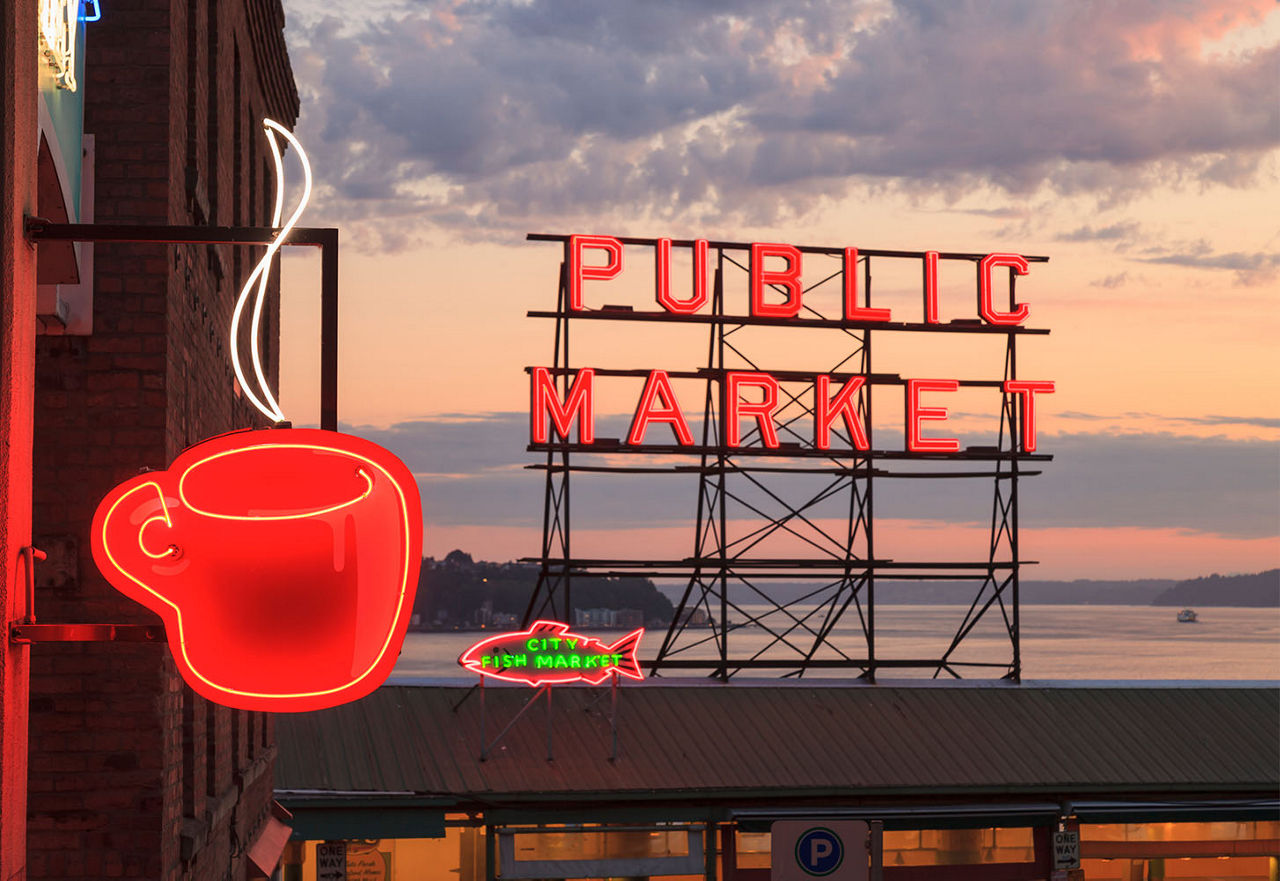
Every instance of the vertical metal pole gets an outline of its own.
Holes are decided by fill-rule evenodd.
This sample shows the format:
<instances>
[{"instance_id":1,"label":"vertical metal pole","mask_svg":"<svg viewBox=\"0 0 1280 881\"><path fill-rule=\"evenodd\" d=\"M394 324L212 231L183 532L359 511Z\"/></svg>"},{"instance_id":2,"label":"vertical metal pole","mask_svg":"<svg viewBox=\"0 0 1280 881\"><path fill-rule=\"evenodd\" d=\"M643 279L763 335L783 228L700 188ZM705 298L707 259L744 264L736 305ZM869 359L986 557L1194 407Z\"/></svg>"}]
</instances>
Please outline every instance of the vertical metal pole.
<instances>
[{"instance_id":1,"label":"vertical metal pole","mask_svg":"<svg viewBox=\"0 0 1280 881\"><path fill-rule=\"evenodd\" d=\"M703 837L704 845L704 876L707 881L716 881L717 876L716 861L717 850L715 839L716 828L714 820L709 818L706 824Z\"/></svg>"},{"instance_id":2,"label":"vertical metal pole","mask_svg":"<svg viewBox=\"0 0 1280 881\"><path fill-rule=\"evenodd\" d=\"M327 230L321 248L322 269L321 278L321 392L320 424L322 429L336 431L338 424L338 229Z\"/></svg>"},{"instance_id":3,"label":"vertical metal pole","mask_svg":"<svg viewBox=\"0 0 1280 881\"><path fill-rule=\"evenodd\" d=\"M874 540L874 503L873 482L875 446L872 413L872 386L864 385L866 405L865 429L869 444L866 461L867 467L864 504L867 551L868 561L875 561ZM876 573L873 562L868 570L866 582L868 675L870 682L875 682L877 670L876 649L875 600ZM874 332L869 326L864 333L863 348L863 375L869 377L872 373L872 343ZM867 256L865 260L863 292L865 305L869 308L872 282L871 257Z\"/></svg>"},{"instance_id":4,"label":"vertical metal pole","mask_svg":"<svg viewBox=\"0 0 1280 881\"><path fill-rule=\"evenodd\" d=\"M883 877L883 821L873 819L870 823L870 839L869 843L870 859L870 866L869 881L882 881Z\"/></svg>"},{"instance_id":5,"label":"vertical metal pole","mask_svg":"<svg viewBox=\"0 0 1280 881\"><path fill-rule=\"evenodd\" d=\"M736 846L736 836L737 828L735 823L729 823L721 827L719 837L723 866L723 873L726 881L736 881L738 874Z\"/></svg>"},{"instance_id":6,"label":"vertical metal pole","mask_svg":"<svg viewBox=\"0 0 1280 881\"><path fill-rule=\"evenodd\" d=\"M1016 682L1021 682L1020 627L1020 599L1019 594L1020 568L1018 506L1018 491L1019 463L1016 455L1025 440L1022 436L1022 424L1018 401L1018 396L1014 396L1014 405L1011 412L1010 429L1011 445L1014 455L1010 462L1011 471L1010 482L1010 540L1012 563L1012 586L1013 660L1012 679ZM1008 379L1017 380L1016 350L1017 334L1009 333L1008 338ZM1012 313L1016 308L1015 286L1016 271L1010 266L1009 275L1009 309Z\"/></svg>"},{"instance_id":7,"label":"vertical metal pole","mask_svg":"<svg viewBox=\"0 0 1280 881\"><path fill-rule=\"evenodd\" d=\"M618 675L616 671L612 674L611 681L611 707L610 718L612 745L610 761L615 761L617 757L618 749L617 727L616 722Z\"/></svg>"},{"instance_id":8,"label":"vertical metal pole","mask_svg":"<svg viewBox=\"0 0 1280 881\"><path fill-rule=\"evenodd\" d=\"M497 877L496 842L496 827L487 823L484 828L485 838L485 875L486 881L496 881Z\"/></svg>"},{"instance_id":9,"label":"vertical metal pole","mask_svg":"<svg viewBox=\"0 0 1280 881\"><path fill-rule=\"evenodd\" d=\"M728 649L727 612L727 583L728 549L726 500L727 488L727 431L726 421L729 410L728 401L727 378L725 374L725 323L724 293L722 285L717 292L719 296L714 308L717 332L717 365L720 384L720 424L718 436L718 539L720 611L720 679L727 681L729 674L727 662ZM719 268L723 268L723 251L721 251Z\"/></svg>"},{"instance_id":10,"label":"vertical metal pole","mask_svg":"<svg viewBox=\"0 0 1280 881\"><path fill-rule=\"evenodd\" d=\"M482 748L480 758L482 762L487 760L487 752L488 746L486 724L486 694L484 684L484 677L480 676L480 717L481 739Z\"/></svg>"},{"instance_id":11,"label":"vertical metal pole","mask_svg":"<svg viewBox=\"0 0 1280 881\"><path fill-rule=\"evenodd\" d=\"M552 734L553 730L552 723L552 686L549 684L545 685L547 700L547 761L554 761L552 749Z\"/></svg>"},{"instance_id":12,"label":"vertical metal pole","mask_svg":"<svg viewBox=\"0 0 1280 881\"><path fill-rule=\"evenodd\" d=\"M562 494L563 521L562 526L564 561L563 582L564 598L563 622L573 625L571 594L571 576L570 572L572 527L570 513L571 494L570 489L570 454L567 447L568 438L565 438L566 446L562 454L563 473ZM571 265L570 242L566 239L564 260L565 274L565 284L562 290L562 306L564 329L562 337L563 366L567 370L570 365L569 335L570 327L570 304L568 289L572 281L567 274ZM564 400L568 400L570 383L567 371L562 378L562 394Z\"/></svg>"},{"instance_id":13,"label":"vertical metal pole","mask_svg":"<svg viewBox=\"0 0 1280 881\"><path fill-rule=\"evenodd\" d=\"M1037 867L1038 876L1046 878L1051 877L1054 868L1053 851L1053 833L1056 828L1056 824L1052 826L1033 826L1033 859Z\"/></svg>"}]
</instances>

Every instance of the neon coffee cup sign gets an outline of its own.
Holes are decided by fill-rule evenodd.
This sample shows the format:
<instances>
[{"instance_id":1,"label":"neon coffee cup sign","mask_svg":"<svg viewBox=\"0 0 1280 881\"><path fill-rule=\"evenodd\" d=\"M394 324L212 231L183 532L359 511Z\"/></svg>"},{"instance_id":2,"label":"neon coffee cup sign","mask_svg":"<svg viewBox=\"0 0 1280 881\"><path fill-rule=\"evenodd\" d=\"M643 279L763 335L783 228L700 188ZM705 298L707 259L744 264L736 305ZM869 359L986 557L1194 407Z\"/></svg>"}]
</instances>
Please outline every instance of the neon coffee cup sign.
<instances>
[{"instance_id":1,"label":"neon coffee cup sign","mask_svg":"<svg viewBox=\"0 0 1280 881\"><path fill-rule=\"evenodd\" d=\"M338 432L284 427L226 433L184 450L166 470L141 474L116 486L97 507L92 528L92 552L98 568L113 587L160 615L179 672L194 691L219 704L253 710L307 711L347 702L368 694L386 679L398 656L412 610L421 558L422 520L417 484L407 467L390 452L367 440ZM246 282L232 317L231 352L236 374L247 399L273 422L284 417L266 382L257 344L269 261L299 217L310 189L310 170L300 146L288 131L268 119L265 123L279 181L283 172L277 133L298 149L305 173L304 196L283 226L282 188L278 187L272 226L281 231ZM251 353L256 390L240 364L238 330L253 292Z\"/></svg>"},{"instance_id":2,"label":"neon coffee cup sign","mask_svg":"<svg viewBox=\"0 0 1280 881\"><path fill-rule=\"evenodd\" d=\"M397 658L411 612L420 561L421 517L415 482L405 466L383 448L353 436L309 429L273 429L226 434L185 450L167 470L142 474L115 487L98 507L92 530L94 558L114 587L161 615L180 674L199 694L224 705L267 710L312 710L361 697L385 680Z\"/></svg>"}]
</instances>

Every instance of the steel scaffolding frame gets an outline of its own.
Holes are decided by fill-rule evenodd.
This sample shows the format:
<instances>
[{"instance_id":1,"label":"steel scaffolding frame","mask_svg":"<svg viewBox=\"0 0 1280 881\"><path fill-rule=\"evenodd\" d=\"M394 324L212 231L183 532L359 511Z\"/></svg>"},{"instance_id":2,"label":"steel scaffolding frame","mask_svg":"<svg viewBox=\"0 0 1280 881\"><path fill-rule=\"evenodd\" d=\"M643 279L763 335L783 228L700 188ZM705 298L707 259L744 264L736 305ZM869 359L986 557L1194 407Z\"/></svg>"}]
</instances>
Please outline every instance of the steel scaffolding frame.
<instances>
[{"instance_id":1,"label":"steel scaffolding frame","mask_svg":"<svg viewBox=\"0 0 1280 881\"><path fill-rule=\"evenodd\" d=\"M1018 542L1018 480L1039 473L1024 466L1052 456L1022 451L1021 401L1016 393L1002 393L997 444L949 453L916 453L876 448L872 425L872 388L906 384L902 376L873 372L873 336L890 333L999 334L1005 337L1004 371L1001 380L959 380L960 387L1003 388L1003 381L1017 379L1016 339L1023 334L1048 334L1047 330L963 320L944 323L872 322L828 318L806 303L796 320L725 314L726 273L750 271L738 254L750 250L750 243L710 242L715 266L710 311L692 315L624 309L570 310L568 296L569 235L529 234L528 239L563 243L556 310L527 313L555 321L552 375L564 400L577 370L570 358L570 325L576 321L694 322L708 325L706 367L668 372L671 377L704 381L702 437L694 446L648 443L636 446L605 438L586 445L550 433L547 443L529 443L529 451L545 454L545 461L528 467L545 471L542 541L537 582L525 613L524 624L543 617L572 623L572 580L583 576L677 578L685 584L672 621L654 657L643 660L652 675L689 669L724 679L744 671L772 671L796 678L811 670L836 670L874 681L879 670L921 669L960 678L963 672L991 673L1017 681L1021 676L1019 585L1020 560ZM570 479L574 472L620 474L686 473L698 477L693 554L680 559L606 559L573 556ZM983 559L940 561L878 559L875 553L875 486L884 479L990 479L994 483L988 548ZM752 325L824 328L847 338L842 357L825 372L835 381L864 375L856 407L871 443L867 451L856 450L846 430L833 426L833 449L821 450L794 426L814 416L811 396L818 371L769 370L757 364L734 337ZM946 648L934 656L887 657L876 649L876 579L901 581L962 580L978 585ZM723 438L724 376L732 371L769 371L782 391L775 417L782 444L767 448L756 425L731 449ZM960 659L956 654L981 622L997 614L1009 651L999 659ZM873 260L926 260L924 251L861 250L863 304L870 306ZM598 454L694 457L698 463L665 466L598 463ZM766 556L759 546L782 535L807 548L807 556ZM836 643L832 634L852 608L862 638L857 648ZM842 502L843 529L834 533L811 513L834 499ZM795 485L799 474L819 483L801 502L787 501L782 487ZM769 591L770 582L803 582L814 586L789 599ZM641 377L649 371L593 367L596 376ZM844 281L841 269L810 285L803 293ZM979 263L984 254L941 253L938 259ZM842 248L799 247L803 254L841 255ZM929 472L900 467L908 460L934 462ZM1015 271L1009 270L1009 310L1015 309ZM656 246L656 239L622 238L623 244Z\"/></svg>"}]
</instances>

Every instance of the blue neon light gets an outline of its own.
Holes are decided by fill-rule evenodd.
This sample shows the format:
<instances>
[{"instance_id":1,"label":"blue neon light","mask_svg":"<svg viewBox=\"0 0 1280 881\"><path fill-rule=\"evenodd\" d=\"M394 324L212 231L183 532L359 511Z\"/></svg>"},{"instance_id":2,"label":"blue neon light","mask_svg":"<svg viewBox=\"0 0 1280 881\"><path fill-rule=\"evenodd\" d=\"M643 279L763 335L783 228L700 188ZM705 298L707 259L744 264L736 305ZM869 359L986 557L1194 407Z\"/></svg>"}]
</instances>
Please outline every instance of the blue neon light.
<instances>
[{"instance_id":1,"label":"blue neon light","mask_svg":"<svg viewBox=\"0 0 1280 881\"><path fill-rule=\"evenodd\" d=\"M101 16L100 0L83 0L81 9L80 18L82 22L90 22L100 20ZM86 14L88 4L92 4L93 11L92 15Z\"/></svg>"}]
</instances>

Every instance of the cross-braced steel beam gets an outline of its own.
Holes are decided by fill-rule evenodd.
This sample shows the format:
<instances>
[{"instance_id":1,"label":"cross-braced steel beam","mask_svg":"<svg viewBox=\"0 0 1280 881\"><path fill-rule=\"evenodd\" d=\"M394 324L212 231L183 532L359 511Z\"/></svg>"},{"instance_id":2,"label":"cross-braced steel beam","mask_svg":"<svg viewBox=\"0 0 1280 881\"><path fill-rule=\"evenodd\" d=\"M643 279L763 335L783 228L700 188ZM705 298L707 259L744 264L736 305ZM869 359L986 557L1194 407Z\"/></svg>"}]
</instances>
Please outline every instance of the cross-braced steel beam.
<instances>
[{"instance_id":1,"label":"cross-braced steel beam","mask_svg":"<svg viewBox=\"0 0 1280 881\"><path fill-rule=\"evenodd\" d=\"M529 447L545 456L544 515L539 577L524 618L573 619L572 580L576 577L647 577L676 583L675 612L652 656L642 660L653 675L689 670L724 679L749 671L800 677L811 671L840 672L873 679L883 670L957 676L973 672L1017 679L1021 674L1018 604L1019 570L1017 495L1019 477L1040 473L1026 466L1052 457L1022 449L1019 395L1002 391L997 445L922 455L877 444L873 426L873 389L907 384L899 375L874 372L872 341L892 333L1003 334L1006 347L1002 379L961 379L960 387L1002 389L1004 381L1016 379L1016 337L1048 331L975 322L859 322L822 314L806 303L794 322L728 313L725 286L750 274L745 243L713 242L714 274L709 308L693 316L618 308L571 310L568 298L569 237L531 234L530 239L560 241L565 246L555 310L528 313L555 320L554 376L564 400L580 366L570 360L570 325L603 321L706 324L706 360L694 370L668 370L669 376L703 383L703 422L694 444L626 443L602 439L586 444L555 436ZM671 559L647 558L640 547L630 558L575 557L571 549L570 476L574 474L685 474L696 486L689 556ZM885 480L991 480L994 486L989 546L969 559L887 559L876 556L876 495ZM948 638L931 653L894 656L878 638L877 587L895 583L951 580L978 585ZM779 443L770 444L755 424L732 446L726 436L726 378L731 372L768 372L778 381L779 401L772 417ZM753 346L752 332L790 323L841 338L838 353L817 370L770 370L770 349ZM831 448L819 448L812 433L819 373L836 382L862 376L854 407L868 437L862 445L843 424L832 425ZM863 308L870 308L873 262L926 260L924 252L863 251L857 264ZM1000 620L1007 648L981 656L961 651L983 620ZM805 294L838 286L846 291L843 265L804 290ZM592 364L596 377L640 377L648 371ZM979 263L983 254L942 254L941 259ZM807 254L839 255L838 249L801 248ZM656 240L622 239L628 245L656 245ZM1009 309L1016 307L1010 270ZM635 454L648 458L644 464L627 464Z\"/></svg>"}]
</instances>

